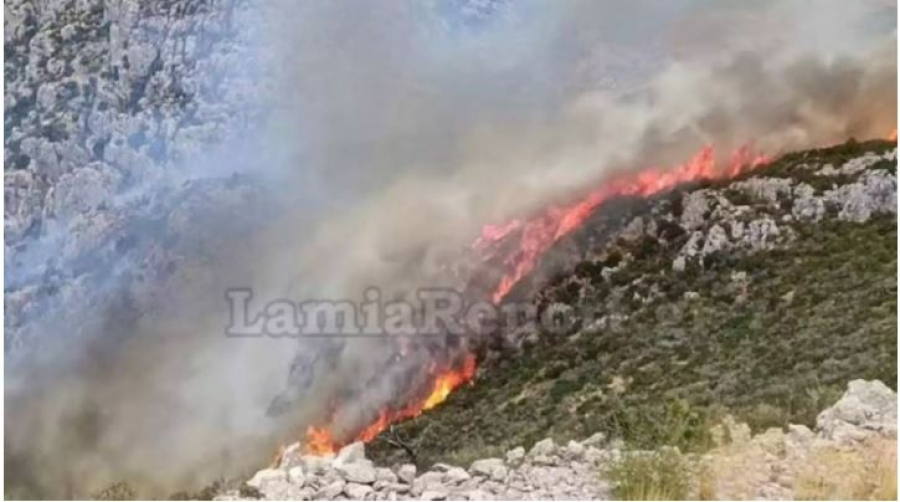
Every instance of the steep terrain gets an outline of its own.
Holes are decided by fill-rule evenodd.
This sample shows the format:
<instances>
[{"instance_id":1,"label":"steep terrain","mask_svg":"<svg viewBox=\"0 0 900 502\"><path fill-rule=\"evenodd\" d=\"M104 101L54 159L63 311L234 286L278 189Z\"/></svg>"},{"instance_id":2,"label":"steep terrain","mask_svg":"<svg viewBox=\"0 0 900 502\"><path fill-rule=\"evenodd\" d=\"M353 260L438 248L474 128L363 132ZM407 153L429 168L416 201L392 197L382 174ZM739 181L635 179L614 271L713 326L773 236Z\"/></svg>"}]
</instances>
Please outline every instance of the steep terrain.
<instances>
[{"instance_id":1,"label":"steep terrain","mask_svg":"<svg viewBox=\"0 0 900 502\"><path fill-rule=\"evenodd\" d=\"M222 291L227 285L215 284L217 275L195 273L239 252L231 243L254 232L271 201L259 185L238 174L250 161L241 155L251 150L246 132L256 125L260 105L253 31L261 11L256 2L225 0L139 2L130 0L13 0L4 3L5 213L4 341L6 361L6 495L12 497L87 495L77 484L102 484L108 453L92 456L105 447L95 432L111 430L98 424L107 418L111 408L97 400L97 383L123 382L123 371L112 369L130 342L141 338L140 322L159 323L146 317L190 287ZM76 460L90 458L89 465L78 467ZM67 426L49 425L60 418Z\"/></svg>"},{"instance_id":2,"label":"steep terrain","mask_svg":"<svg viewBox=\"0 0 900 502\"><path fill-rule=\"evenodd\" d=\"M363 443L355 443L328 457L301 455L295 450L287 452L279 464L258 472L239 488L229 489L216 496L216 500L288 499L293 500L563 500L607 499L648 500L766 500L815 499L890 500L896 499L896 446L897 394L879 381L853 380L838 402L818 414L814 428L793 424L752 435L750 427L727 416L712 431L713 442L704 454L683 453L677 448L664 447L657 450L635 450L598 433L582 441L569 440L564 446L547 437L527 451L520 446L490 458L475 460L467 468L440 463L421 473L412 463L389 468L377 467L366 457ZM125 494L121 485L103 494L112 498ZM193 496L206 497L222 489L216 486Z\"/></svg>"},{"instance_id":3,"label":"steep terrain","mask_svg":"<svg viewBox=\"0 0 900 502\"><path fill-rule=\"evenodd\" d=\"M258 167L269 150L255 143L271 82L260 82L266 51L259 51L266 2L243 0L10 0L5 3L5 211L6 484L8 497L87 496L87 489L123 480L93 494L104 499L169 492L256 466L276 448L269 417L254 423L234 411L262 414L285 379L280 370L264 400L252 395L252 407L214 398L239 387L204 371L191 356L214 361L220 354L200 351L203 336L221 341L221 322L211 328L192 316L201 311L221 312L222 291L260 258L251 248L284 194L243 172L246 166ZM379 469L337 476L328 461L301 458L295 445L278 469L245 486L233 479L189 496L391 497L485 496L517 498L614 496L611 482L595 476L605 462L628 450L677 446L682 452L705 452L719 443L710 429L730 413L757 432L791 423L814 427L818 412L833 403L853 379L896 381L896 142L852 142L834 148L788 154L764 169L729 181L682 186L649 199L621 198L609 201L544 256L540 266L513 289L509 297L534 303L542 312L577 313L574 323L552 333L533 327L499 331L479 351L476 379L418 418L394 426L365 447ZM243 355L217 361L229 377L232 361L254 360L244 371L256 376L264 364ZM341 105L333 116L348 127L360 119ZM212 437L244 440L224 455ZM156 400L146 397L163 388L183 390ZM161 438L160 415L176 432ZM424 480L410 477L410 464L425 472ZM267 476L276 480L272 493L262 489ZM360 457L358 446L345 454Z\"/></svg>"},{"instance_id":4,"label":"steep terrain","mask_svg":"<svg viewBox=\"0 0 900 502\"><path fill-rule=\"evenodd\" d=\"M850 143L829 149L791 154L738 180L698 187L684 187L650 200L619 200L600 207L578 232L549 253L542 277L550 279L546 286L522 284L518 294L532 295L539 309L576 312L573 325L551 334L534 327L502 333L472 385L455 392L444 406L394 429L415 454L415 459L385 441L372 444L377 458L425 463L469 459L552 436L560 443L602 432L647 448L666 444L689 447L701 444L709 422L722 411L734 413L758 430L788 422L811 425L817 412L836 398L848 381L857 378L896 381L896 154L892 142ZM591 310L594 319L584 320L581 313Z\"/></svg>"},{"instance_id":5,"label":"steep terrain","mask_svg":"<svg viewBox=\"0 0 900 502\"><path fill-rule=\"evenodd\" d=\"M248 130L259 110L248 104L256 90L247 31L258 13L241 0L143 2L86 0L5 1L5 177L5 346L12 361L44 344L57 326L84 326L67 337L71 343L105 330L82 315L93 307L119 312L123 325L131 321L130 306L148 304L177 269L197 262L196 249L213 250L233 232L252 231L246 208L266 205L257 186L215 168L215 161L198 162L195 155ZM236 224L233 228L213 227L222 215Z\"/></svg>"},{"instance_id":6,"label":"steep terrain","mask_svg":"<svg viewBox=\"0 0 900 502\"><path fill-rule=\"evenodd\" d=\"M302 442L288 447L277 463L236 488L234 482L210 488L221 499L288 498L315 499L442 499L727 498L891 498L897 483L888 476L896 462L896 392L878 381L896 383L896 144L888 141L850 142L838 147L789 154L736 180L681 187L648 200L615 200L599 207L580 229L550 251L536 273L512 292L546 310L576 312L573 323L552 332L536 327L499 332L494 343L484 351L478 375L440 406L412 420L395 425L364 448L354 443L334 457L305 456Z\"/></svg>"}]
</instances>

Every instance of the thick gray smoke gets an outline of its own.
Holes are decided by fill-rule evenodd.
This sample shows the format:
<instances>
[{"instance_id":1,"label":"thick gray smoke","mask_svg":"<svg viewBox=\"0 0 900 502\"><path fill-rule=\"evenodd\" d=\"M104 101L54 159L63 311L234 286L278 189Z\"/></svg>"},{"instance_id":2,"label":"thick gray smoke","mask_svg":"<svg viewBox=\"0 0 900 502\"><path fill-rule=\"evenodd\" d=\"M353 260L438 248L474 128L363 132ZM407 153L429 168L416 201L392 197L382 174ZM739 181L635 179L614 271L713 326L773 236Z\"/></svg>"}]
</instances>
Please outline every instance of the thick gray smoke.
<instances>
[{"instance_id":1,"label":"thick gray smoke","mask_svg":"<svg viewBox=\"0 0 900 502\"><path fill-rule=\"evenodd\" d=\"M896 31L879 24L880 17L897 15L889 2L822 1L812 11L801 1L731 2L710 1L410 2L303 2L280 0L260 7L266 22L258 29L267 90L264 106L272 110L259 130L251 173L269 202L246 210L252 232L227 233L233 213L197 220L197 232L222 230L229 251L192 267L153 296L158 300L126 324L113 322L121 312L92 311L93 343L67 351L66 366L22 363L6 380L7 456L15 455L20 482L42 495L84 494L122 478L150 494L163 495L260 468L284 442L300 439L306 426L323 417L335 400L366 382L381 382L338 403L339 426L351 430L405 390L388 364L395 348L382 340L310 341L226 338L225 288L251 286L259 299L359 298L366 286L378 286L388 298L417 287L441 285L443 264L476 238L480 228L582 190L621 170L677 164L708 143L722 156L745 143L768 153L886 135L896 124ZM425 367L428 355L423 349L397 365L396 374Z\"/></svg>"}]
</instances>

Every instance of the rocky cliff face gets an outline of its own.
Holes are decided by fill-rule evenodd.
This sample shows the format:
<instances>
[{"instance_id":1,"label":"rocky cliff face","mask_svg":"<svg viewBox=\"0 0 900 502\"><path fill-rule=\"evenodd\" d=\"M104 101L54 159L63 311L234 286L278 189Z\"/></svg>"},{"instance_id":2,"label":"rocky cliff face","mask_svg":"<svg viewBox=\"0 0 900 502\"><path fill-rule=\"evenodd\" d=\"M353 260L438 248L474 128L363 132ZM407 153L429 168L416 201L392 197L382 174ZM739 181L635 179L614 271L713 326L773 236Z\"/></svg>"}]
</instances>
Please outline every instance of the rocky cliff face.
<instances>
[{"instance_id":1,"label":"rocky cliff face","mask_svg":"<svg viewBox=\"0 0 900 502\"><path fill-rule=\"evenodd\" d=\"M257 90L249 37L256 17L248 2L237 0L144 2L85 0L6 1L5 6L5 157L6 347L13 359L46 339L46 318L52 314L58 326L78 325L72 319L90 309L123 309L122 303L143 305L186 260L197 260L184 250L190 246L211 250L227 236L216 236L217 228L203 228L218 219L231 219L248 232L247 208L263 205L259 187L216 167L215 161L199 161L197 154L245 133L259 111L248 106ZM85 331L98 330L96 323Z\"/></svg>"},{"instance_id":2,"label":"rocky cliff face","mask_svg":"<svg viewBox=\"0 0 900 502\"><path fill-rule=\"evenodd\" d=\"M104 415L85 394L98 394L97 386L122 380L123 370L111 370L123 348L141 337L140 323L152 311L166 319L165 306L185 301L177 295L190 289L224 291L213 270L224 262L240 263L238 243L247 243L273 202L260 183L241 173L253 161L248 131L257 126L260 110L257 51L260 8L246 1L14 0L5 3L5 272L6 401L12 408L6 458L8 495L30 497L52 493L59 498L85 492L87 488L68 488L109 470L102 464L78 467L70 452L83 460L102 442L72 424ZM37 418L57 416L50 403L65 403L68 427L42 426Z\"/></svg>"}]
</instances>

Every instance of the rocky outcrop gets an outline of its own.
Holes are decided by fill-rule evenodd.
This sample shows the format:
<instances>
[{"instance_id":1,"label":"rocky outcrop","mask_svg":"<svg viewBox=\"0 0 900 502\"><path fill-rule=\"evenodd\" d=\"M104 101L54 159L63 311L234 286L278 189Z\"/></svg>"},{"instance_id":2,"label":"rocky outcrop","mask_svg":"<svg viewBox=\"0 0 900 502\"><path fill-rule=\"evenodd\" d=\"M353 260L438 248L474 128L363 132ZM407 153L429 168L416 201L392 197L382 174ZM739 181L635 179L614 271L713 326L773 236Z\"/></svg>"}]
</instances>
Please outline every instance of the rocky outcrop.
<instances>
[{"instance_id":1,"label":"rocky outcrop","mask_svg":"<svg viewBox=\"0 0 900 502\"><path fill-rule=\"evenodd\" d=\"M300 444L291 447L278 466L258 472L245 484L256 491L257 497L241 497L250 490L233 490L220 495L216 500L275 499L316 500L321 499L356 500L538 500L609 499L614 485L602 478L606 468L628 455L653 453L623 450L620 442L607 440L601 432L587 439L559 445L549 438L539 441L528 451L521 447L511 450L502 458L487 458L473 461L467 469L439 463L416 475L416 467L408 463L391 469L375 467L364 455L364 446L360 443L350 444L335 456L317 457L299 454ZM700 466L698 478L691 481L696 491L702 482L719 498L792 499L797 486L819 456L836 448L845 451L864 451L875 441L896 442L897 394L879 381L855 380L837 403L820 413L815 431L801 425L790 425L784 430L774 428L753 437L748 426L727 417L711 431L719 446L700 456L688 456Z\"/></svg>"},{"instance_id":2,"label":"rocky outcrop","mask_svg":"<svg viewBox=\"0 0 900 502\"><path fill-rule=\"evenodd\" d=\"M842 443L850 443L863 439L873 434L896 436L897 430L897 394L880 381L855 380L850 383L847 391L836 404L822 412L817 418L817 427L822 437Z\"/></svg>"},{"instance_id":3,"label":"rocky outcrop","mask_svg":"<svg viewBox=\"0 0 900 502\"><path fill-rule=\"evenodd\" d=\"M752 437L746 424L727 422L720 427L720 436L729 438L701 459L704 480L717 499L758 499L781 500L819 498L823 496L858 498L878 483L878 469L888 468L893 471L896 465L896 430L897 394L880 381L855 380L849 383L847 390L837 403L821 412L814 431L802 425L789 425L786 430L774 428ZM840 491L844 483L854 485L851 493ZM876 465L885 462L889 465Z\"/></svg>"},{"instance_id":4,"label":"rocky outcrop","mask_svg":"<svg viewBox=\"0 0 900 502\"><path fill-rule=\"evenodd\" d=\"M75 324L67 315L107 309L119 310L116 297L135 305L144 305L165 286L159 280L188 265L183 245L195 248L211 244L193 237L204 229L199 221L217 212L224 218L264 206L266 198L247 205L262 190L247 179L197 162L196 154L235 137L245 137L261 100L252 99L258 86L252 36L261 10L245 0L138 2L119 0L12 0L5 3L5 196L6 298L5 345L14 358L38 348L47 333ZM56 317L58 327L34 326L35 320ZM206 215L201 217L186 211L187 203ZM140 280L133 280L135 270L142 270Z\"/></svg>"},{"instance_id":5,"label":"rocky outcrop","mask_svg":"<svg viewBox=\"0 0 900 502\"><path fill-rule=\"evenodd\" d=\"M690 237L679 252L672 265L674 270L683 271L690 262L701 264L706 257L724 251L765 251L790 243L792 235L791 226L796 222L817 222L830 213L840 220L862 223L879 214L895 214L897 201L897 181L895 173L882 169L870 169L879 162L896 163L896 149L882 154L869 152L849 160L837 170L830 164L816 166L804 165L805 177L810 175L822 179L831 179L828 189L818 191L808 183L799 178L766 176L765 172L751 178L728 185L726 189L706 189L693 191L683 197L683 209L679 222L681 228L690 233Z\"/></svg>"},{"instance_id":6,"label":"rocky outcrop","mask_svg":"<svg viewBox=\"0 0 900 502\"><path fill-rule=\"evenodd\" d=\"M710 269L717 261L790 248L795 242L798 231L826 220L833 222L864 223L876 217L895 215L897 201L896 148L883 148L878 152L860 151L837 167L826 161L776 161L774 166L763 166L733 182L723 181L703 188L683 187L650 200L632 215L618 213L618 207L608 211L601 208L578 231L547 253L544 261L521 289L531 288L536 297L548 296L545 307L548 317L559 316L571 318L571 312L592 311L608 313L586 324L594 331L614 328L629 303L651 304L663 294L657 289L645 287L638 279L625 284L619 278L635 268L646 267L649 260L662 259L675 275ZM502 339L488 353L488 360L502 359L502 352L522 350L536 342L539 333L528 326L502 332ZM599 304L594 297L600 288L593 281L600 279L610 291ZM529 296L529 291L522 291L519 296Z\"/></svg>"},{"instance_id":7,"label":"rocky outcrop","mask_svg":"<svg viewBox=\"0 0 900 502\"><path fill-rule=\"evenodd\" d=\"M488 458L474 461L468 468L438 464L419 474L413 464L402 464L391 469L376 467L365 456L362 443L354 443L341 450L336 456L318 457L295 454L285 455L277 467L260 471L245 484L256 490L260 498L305 500L326 499L351 500L554 500L603 499L608 497L608 485L597 477L599 466L616 458L619 450L603 448L606 444L601 434L583 442L571 441L565 445L557 445L549 438L536 443L527 454L523 448L512 449L502 458ZM220 495L217 500L243 499L241 493L250 493L247 489L238 489ZM297 446L288 450L300 451Z\"/></svg>"}]
</instances>

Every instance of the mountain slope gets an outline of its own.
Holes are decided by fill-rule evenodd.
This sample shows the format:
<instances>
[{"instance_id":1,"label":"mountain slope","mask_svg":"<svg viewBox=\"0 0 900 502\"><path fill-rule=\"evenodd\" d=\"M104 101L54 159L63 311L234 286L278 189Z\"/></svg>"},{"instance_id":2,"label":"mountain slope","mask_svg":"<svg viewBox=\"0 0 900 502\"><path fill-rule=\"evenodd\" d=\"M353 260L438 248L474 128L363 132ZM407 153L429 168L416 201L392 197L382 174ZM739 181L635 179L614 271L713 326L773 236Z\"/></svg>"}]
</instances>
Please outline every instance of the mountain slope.
<instances>
[{"instance_id":1,"label":"mountain slope","mask_svg":"<svg viewBox=\"0 0 900 502\"><path fill-rule=\"evenodd\" d=\"M817 412L834 400L850 379L863 378L896 382L896 162L891 143L849 144L836 148L792 154L740 180L703 187L686 187L649 201L620 202L614 211L607 204L557 252L566 258L550 257L549 285L533 288L539 309L598 308L594 322L580 321L560 335L536 330L504 334L504 348L490 352L474 383L454 393L442 407L394 428L392 440L400 439L415 452L415 459L383 438L371 447L380 462L415 461L423 466L438 461L463 462L551 436L559 443L601 431L645 448L668 444L700 449L712 419L728 410L758 429L790 422L811 425ZM604 239L590 239L588 235L615 219L619 228Z\"/></svg>"}]
</instances>

